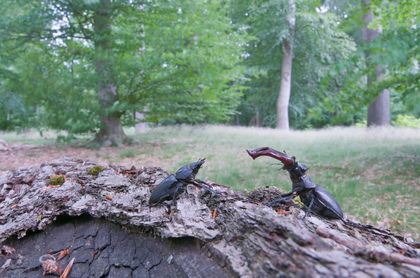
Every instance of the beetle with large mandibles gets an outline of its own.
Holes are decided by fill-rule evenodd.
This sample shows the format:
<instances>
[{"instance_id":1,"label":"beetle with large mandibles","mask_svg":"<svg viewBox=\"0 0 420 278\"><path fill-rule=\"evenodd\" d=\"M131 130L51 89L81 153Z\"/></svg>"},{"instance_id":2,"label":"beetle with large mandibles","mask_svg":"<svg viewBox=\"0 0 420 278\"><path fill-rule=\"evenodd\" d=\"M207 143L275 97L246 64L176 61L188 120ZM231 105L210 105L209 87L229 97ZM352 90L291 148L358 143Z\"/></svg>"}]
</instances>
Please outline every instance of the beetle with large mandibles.
<instances>
[{"instance_id":1,"label":"beetle with large mandibles","mask_svg":"<svg viewBox=\"0 0 420 278\"><path fill-rule=\"evenodd\" d=\"M306 173L308 169L305 165L297 162L295 157L290 157L286 154L270 148L268 147L263 147L251 151L247 150L248 154L254 159L255 159L261 156L269 156L279 160L283 163L283 167L281 169L288 171L292 182L292 191L281 195L283 198L272 201L267 204L269 206L299 196L303 204L305 204L308 208L303 218L304 220L310 211L325 217L335 219L340 219L347 224L349 223L343 219L343 213L339 204L323 187L316 185Z\"/></svg>"},{"instance_id":2,"label":"beetle with large mandibles","mask_svg":"<svg viewBox=\"0 0 420 278\"><path fill-rule=\"evenodd\" d=\"M153 191L149 200L149 204L152 206L156 206L167 200L172 200L171 206L175 203L176 197L183 192L183 187L189 184L192 184L198 187L205 189L213 194L217 194L212 188L210 184L195 178L200 168L205 162L205 157L204 159L200 159L196 162L186 165L182 167L177 171L175 175L171 175L162 181Z\"/></svg>"}]
</instances>

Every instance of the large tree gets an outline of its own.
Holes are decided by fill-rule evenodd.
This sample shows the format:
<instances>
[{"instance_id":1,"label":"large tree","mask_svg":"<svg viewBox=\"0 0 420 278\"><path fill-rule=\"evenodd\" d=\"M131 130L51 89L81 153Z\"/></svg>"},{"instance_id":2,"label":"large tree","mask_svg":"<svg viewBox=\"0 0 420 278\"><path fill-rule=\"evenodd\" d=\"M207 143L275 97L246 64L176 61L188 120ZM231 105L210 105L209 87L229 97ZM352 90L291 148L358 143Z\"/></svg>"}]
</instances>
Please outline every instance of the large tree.
<instances>
[{"instance_id":1,"label":"large tree","mask_svg":"<svg viewBox=\"0 0 420 278\"><path fill-rule=\"evenodd\" d=\"M77 104L73 101L65 102L70 99L62 95L77 95L74 99L87 98L96 83L97 98L100 108L95 110L99 116L99 123L90 125L90 129L98 127L96 140L98 144L119 145L129 142L121 127L120 115L110 110L117 99L117 88L113 71L113 64L115 47L112 23L120 12L127 15L129 10L135 10L125 1L112 1L107 0L91 1L18 1L21 6L16 6L17 11L8 9L3 5L7 20L2 21L3 37L7 39L12 39L16 42L10 47L21 47L21 51L15 63L11 64L17 76L17 81L24 84L29 83L26 90L19 90L12 80L4 81L10 84L4 90L10 89L28 104L33 106L33 115L49 111L47 118L52 114L60 114L59 109L66 118L59 117L62 122L51 126L51 121L46 125L60 129L59 124L66 126L65 121L75 122L71 115L62 111L69 109L78 110ZM74 81L84 79L85 87L74 91L76 81L70 86L66 86L64 80L69 77ZM81 63L90 70L83 72L78 71L77 65ZM83 119L84 121L94 123L97 117ZM39 75L36 79L30 77L34 74ZM87 72L87 76L76 76ZM62 107L73 105L77 107ZM64 90L64 94L57 92ZM10 14L15 11L15 15Z\"/></svg>"},{"instance_id":2,"label":"large tree","mask_svg":"<svg viewBox=\"0 0 420 278\"><path fill-rule=\"evenodd\" d=\"M86 1L78 0L51 0L45 1L23 0L13 4L18 12L13 15L13 9L2 2L0 6L6 15L0 22L0 30L8 30L0 34L4 38L12 40L9 49L20 48L16 61L10 64L17 76L16 81L7 76L2 84L1 93L10 91L26 103L26 109L34 118L40 115L45 128L66 129L70 134L89 131L96 133L95 142L101 145L120 145L129 142L122 129L122 124L132 119L133 110L147 111L146 119L156 121L167 119L177 122L195 123L199 122L224 121L231 115L238 104L242 67L234 67L241 60L241 45L243 41L241 32L233 30L225 11L225 6L219 1L204 2L188 1L177 2L169 1L141 1L121 0L117 1L103 0ZM17 85L22 83L27 84L24 89Z\"/></svg>"},{"instance_id":3,"label":"large tree","mask_svg":"<svg viewBox=\"0 0 420 278\"><path fill-rule=\"evenodd\" d=\"M388 89L383 89L382 93L374 100L369 104L367 116L367 127L382 126L390 126L390 95ZM363 16L364 21L365 25L363 29L363 41L370 42L377 38L380 33L382 32L382 28L378 25L376 29L369 28L369 24L373 22L373 12L370 6L371 0L364 0L366 13ZM367 78L368 86L371 86L374 81L380 80L384 78L383 72L384 68L378 65L375 70L375 80L371 80L372 76ZM369 67L369 52L366 53L367 63L367 67Z\"/></svg>"},{"instance_id":4,"label":"large tree","mask_svg":"<svg viewBox=\"0 0 420 278\"><path fill-rule=\"evenodd\" d=\"M101 125L99 131L96 135L95 141L100 145L123 145L129 141L122 128L121 119L121 114L109 112L109 110L114 104L118 100L117 95L117 87L115 78L113 60L112 31L112 18L115 12L115 7L111 7L111 0L99 0L97 6L93 10L93 23L94 37L93 39L95 51L94 61L96 66L96 72L98 77L97 86L97 93L100 106L105 108L105 112L100 116Z\"/></svg>"}]
</instances>

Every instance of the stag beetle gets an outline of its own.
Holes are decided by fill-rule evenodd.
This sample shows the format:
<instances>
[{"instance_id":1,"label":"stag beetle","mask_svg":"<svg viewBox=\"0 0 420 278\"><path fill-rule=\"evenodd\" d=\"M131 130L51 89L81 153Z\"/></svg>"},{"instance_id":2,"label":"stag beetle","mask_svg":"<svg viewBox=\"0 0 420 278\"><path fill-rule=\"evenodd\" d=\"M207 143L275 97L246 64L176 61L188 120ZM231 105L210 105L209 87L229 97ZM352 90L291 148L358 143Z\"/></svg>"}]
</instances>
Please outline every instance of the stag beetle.
<instances>
[{"instance_id":1,"label":"stag beetle","mask_svg":"<svg viewBox=\"0 0 420 278\"><path fill-rule=\"evenodd\" d=\"M267 147L263 147L251 151L247 150L248 153L254 160L260 156L269 156L279 160L283 163L283 167L281 169L288 171L292 182L292 192L286 193L281 195L283 198L272 201L267 204L269 206L299 196L301 200L308 208L302 220L306 217L311 210L317 214L328 218L337 219L341 219L345 224L350 224L344 220L343 213L339 204L323 187L316 185L306 173L308 169L306 165L298 163L295 157L288 157L285 151L283 153Z\"/></svg>"},{"instance_id":2,"label":"stag beetle","mask_svg":"<svg viewBox=\"0 0 420 278\"><path fill-rule=\"evenodd\" d=\"M213 187L211 185L201 180L195 179L195 177L198 172L200 168L205 162L205 157L204 159L200 159L196 162L186 165L182 167L177 171L175 175L171 175L162 181L154 190L149 200L149 204L152 206L156 206L160 204L166 200L172 200L171 206L175 203L176 197L183 192L183 187L188 184L192 184L201 188L205 189L213 194L217 194L214 190L210 189ZM209 187L203 186L205 185Z\"/></svg>"}]
</instances>

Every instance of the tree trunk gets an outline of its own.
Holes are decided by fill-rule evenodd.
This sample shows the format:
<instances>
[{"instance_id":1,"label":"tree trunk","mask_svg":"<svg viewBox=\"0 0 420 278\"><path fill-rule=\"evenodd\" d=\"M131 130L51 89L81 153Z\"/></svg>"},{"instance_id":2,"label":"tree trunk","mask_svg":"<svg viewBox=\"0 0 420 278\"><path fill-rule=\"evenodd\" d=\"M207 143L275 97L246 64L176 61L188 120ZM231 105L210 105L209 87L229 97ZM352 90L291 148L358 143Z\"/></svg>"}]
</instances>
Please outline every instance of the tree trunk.
<instances>
[{"instance_id":1,"label":"tree trunk","mask_svg":"<svg viewBox=\"0 0 420 278\"><path fill-rule=\"evenodd\" d=\"M382 93L372 102L370 103L368 108L367 123L367 127L382 126L390 126L390 103L389 90L385 88ZM370 9L368 14L364 14L363 17L365 24L365 26L362 31L363 41L371 41L378 37L378 35L382 32L381 28L375 29L371 29L367 26L372 22L373 18L373 13L371 9ZM382 70L379 66L375 70L375 81L381 80L383 77ZM372 81L369 77L367 81L367 86L371 86L373 79ZM367 7L370 3L370 0L365 0L364 2ZM369 52L365 54L367 59L369 56ZM369 67L368 61L367 66Z\"/></svg>"},{"instance_id":2,"label":"tree trunk","mask_svg":"<svg viewBox=\"0 0 420 278\"><path fill-rule=\"evenodd\" d=\"M3 173L0 177L0 264L2 277L41 277L43 269L38 259L42 256L58 256L59 251L66 250L68 254L55 262L64 269L71 258L75 259L71 272L72 277L235 277L417 277L420 272L420 244L385 229L368 225L363 228L355 228L344 224L339 220L330 220L309 214L303 221L304 212L300 206L291 201L271 207L266 206L267 202L279 197L281 192L274 188L260 188L250 192L234 192L229 187L212 183L214 191L221 193L213 196L208 192L189 184L173 206L149 207L148 202L154 187L170 174L158 167L126 168L122 166L100 165L94 162L64 158L53 162ZM50 185L49 178L55 175L62 175L67 178L61 186Z\"/></svg>"},{"instance_id":3,"label":"tree trunk","mask_svg":"<svg viewBox=\"0 0 420 278\"><path fill-rule=\"evenodd\" d=\"M279 94L277 102L277 123L276 128L284 130L289 130L289 121L288 112L290 96L291 88L292 61L293 57L293 44L294 40L295 18L295 4L294 0L288 0L289 7L288 20L289 27L289 31L290 35L288 39L284 41L283 48L283 55L281 75L281 81Z\"/></svg>"},{"instance_id":4,"label":"tree trunk","mask_svg":"<svg viewBox=\"0 0 420 278\"><path fill-rule=\"evenodd\" d=\"M367 125L368 127L383 126L390 126L390 100L389 91L388 89L384 89L383 93L377 97L374 101L369 104L368 110Z\"/></svg>"},{"instance_id":5,"label":"tree trunk","mask_svg":"<svg viewBox=\"0 0 420 278\"><path fill-rule=\"evenodd\" d=\"M103 146L115 145L119 146L129 142L130 141L123 131L121 121L121 115L117 113L109 111L118 99L117 94L117 89L113 75L113 62L111 40L111 34L112 30L111 21L111 11L110 0L100 0L98 8L94 11L94 21L95 39L94 39L96 67L98 77L97 94L102 109L100 119L101 124L99 132L95 135L94 143Z\"/></svg>"}]
</instances>

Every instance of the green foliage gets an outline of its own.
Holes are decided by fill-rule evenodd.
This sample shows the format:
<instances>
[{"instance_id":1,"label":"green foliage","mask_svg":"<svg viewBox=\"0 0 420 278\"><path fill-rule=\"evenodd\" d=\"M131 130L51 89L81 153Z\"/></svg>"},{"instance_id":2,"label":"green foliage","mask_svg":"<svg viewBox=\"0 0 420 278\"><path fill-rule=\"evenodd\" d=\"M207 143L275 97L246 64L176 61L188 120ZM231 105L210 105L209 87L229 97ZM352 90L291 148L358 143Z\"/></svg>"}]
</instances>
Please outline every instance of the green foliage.
<instances>
[{"instance_id":1,"label":"green foliage","mask_svg":"<svg viewBox=\"0 0 420 278\"><path fill-rule=\"evenodd\" d=\"M396 120L393 124L396 126L406 127L413 128L420 128L420 119L413 117L415 116L409 115L398 115L397 119Z\"/></svg>"},{"instance_id":2,"label":"green foliage","mask_svg":"<svg viewBox=\"0 0 420 278\"><path fill-rule=\"evenodd\" d=\"M392 1L386 0L372 0L371 3L372 8L376 17L374 21L372 22L371 27L376 27L380 26L384 29L388 30L400 27L411 28L419 22L420 4L417 0Z\"/></svg>"},{"instance_id":3,"label":"green foliage","mask_svg":"<svg viewBox=\"0 0 420 278\"><path fill-rule=\"evenodd\" d=\"M200 123L205 122L223 122L233 115L241 97L244 68L237 65L241 60L242 46L245 40L244 33L233 29L226 14L226 6L219 1L185 1L181 2L165 1L111 1L105 13L112 17L111 32L98 33L93 27L98 9L103 9L102 1L70 1L66 3L54 0L40 2L27 0L13 6L16 12L5 4L0 5L6 16L0 20L0 30L9 30L0 34L2 48L6 50L2 57L13 56L0 66L0 98L8 102L0 108L0 128L11 129L21 126L67 130L70 138L77 134L98 131L101 116L112 115L124 118L125 123L134 124L125 114L131 115L134 110L147 112L147 120L158 121L169 119L176 122ZM96 99L99 80L112 80L116 88L116 100L105 106ZM105 68L98 72L98 62Z\"/></svg>"},{"instance_id":4,"label":"green foliage","mask_svg":"<svg viewBox=\"0 0 420 278\"><path fill-rule=\"evenodd\" d=\"M358 111L367 105L386 89L398 93L400 99L405 106L407 112L420 116L420 91L418 80L420 80L420 72L418 66L418 62L420 58L420 50L418 46L419 32L417 28L412 28L412 24L420 25L419 18L413 15L419 6L415 1L408 1L404 4L390 3L383 1L372 1L375 12L381 3L381 17L369 26L373 28L383 24L385 29L376 39L371 42L361 44L353 54L347 59L342 60L329 71L323 80L324 90L329 91L334 84L333 80L338 74L345 77L342 81L339 92L329 95L318 105L310 109L310 115L314 121L320 121L324 118L332 119L333 123L345 122L357 118ZM384 78L367 85L367 78L375 81L376 68L381 68L384 74ZM411 5L410 10L403 6L407 4Z\"/></svg>"},{"instance_id":5,"label":"green foliage","mask_svg":"<svg viewBox=\"0 0 420 278\"><path fill-rule=\"evenodd\" d=\"M0 123L0 130L10 130L23 128L25 124L22 120L27 117L27 111L24 104L22 99L17 95L9 91L0 91L0 116L1 114Z\"/></svg>"},{"instance_id":6,"label":"green foliage","mask_svg":"<svg viewBox=\"0 0 420 278\"><path fill-rule=\"evenodd\" d=\"M233 115L238 104L241 93L242 73L244 68L237 66L241 59L241 46L244 42L244 37L242 33L234 30L227 17L223 6L218 1L210 1L202 3L195 1L185 1L181 4L175 2L173 6L166 6L167 10L162 10L160 16L161 23L146 30L155 35L146 40L146 53L144 57L152 61L156 72L144 73L144 82L153 89L141 88L138 93L143 96L149 120L158 121L170 119L172 123L197 123L226 121L229 117ZM148 50L147 45L151 45L153 47ZM147 92L153 90L153 95Z\"/></svg>"},{"instance_id":7,"label":"green foliage","mask_svg":"<svg viewBox=\"0 0 420 278\"><path fill-rule=\"evenodd\" d=\"M419 50L416 44L417 30L398 30L388 31L372 42L361 45L350 59L343 60L339 63L328 73L323 81L326 91L331 84L331 79L338 74L346 77L343 81L340 92L325 98L323 102L318 106L312 109L311 108L312 116L320 118L322 114L328 113L328 116L333 118L337 121L345 121L353 118L357 110L365 106L375 99L385 88L400 92L400 97L403 102L407 104L407 108L414 112L420 111L420 102L417 100L419 95L418 81L420 78L420 73L416 67L416 58ZM368 88L366 78L369 77L373 81L376 73L375 69L379 67L384 69L385 78L372 83ZM387 48L382 47L383 41L386 41ZM365 53L369 53L369 57L366 61ZM336 110L335 114L329 113ZM365 65L369 62L369 68Z\"/></svg>"}]
</instances>

